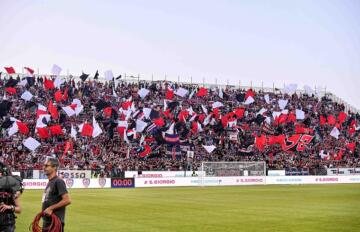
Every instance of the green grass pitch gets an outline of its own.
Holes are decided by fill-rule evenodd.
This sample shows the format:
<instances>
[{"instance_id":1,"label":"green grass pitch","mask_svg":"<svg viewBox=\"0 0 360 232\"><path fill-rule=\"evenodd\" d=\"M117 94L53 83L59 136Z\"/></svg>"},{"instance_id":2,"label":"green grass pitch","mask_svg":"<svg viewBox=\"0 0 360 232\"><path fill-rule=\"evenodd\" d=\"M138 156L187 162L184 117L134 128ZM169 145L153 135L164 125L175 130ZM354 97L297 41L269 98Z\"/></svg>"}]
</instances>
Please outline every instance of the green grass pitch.
<instances>
[{"instance_id":1,"label":"green grass pitch","mask_svg":"<svg viewBox=\"0 0 360 232\"><path fill-rule=\"evenodd\" d=\"M195 232L199 231L210 232L245 231L327 231L360 231L360 184L344 184L342 185L248 186L224 187L197 187L163 188L111 189L70 189L72 204L67 208L65 231L74 232L124 231L129 232ZM23 207L23 213L17 216L17 231L28 231L29 226L36 213L40 210L42 191L34 190L27 190L21 197L21 203Z\"/></svg>"}]
</instances>

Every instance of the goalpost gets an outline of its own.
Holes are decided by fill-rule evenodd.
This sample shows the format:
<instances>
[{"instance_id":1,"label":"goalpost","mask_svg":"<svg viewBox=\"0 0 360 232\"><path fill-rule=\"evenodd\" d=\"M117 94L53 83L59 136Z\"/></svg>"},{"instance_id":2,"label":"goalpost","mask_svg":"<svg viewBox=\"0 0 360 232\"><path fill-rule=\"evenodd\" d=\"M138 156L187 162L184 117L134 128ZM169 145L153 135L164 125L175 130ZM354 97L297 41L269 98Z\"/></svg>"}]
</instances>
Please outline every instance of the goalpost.
<instances>
[{"instance_id":1,"label":"goalpost","mask_svg":"<svg viewBox=\"0 0 360 232\"><path fill-rule=\"evenodd\" d=\"M259 162L202 162L201 167L201 171L199 177L199 183L201 186L205 186L209 184L212 185L217 184L213 182L219 181L219 185L222 180L218 177L262 177L266 176L266 163L263 161Z\"/></svg>"}]
</instances>

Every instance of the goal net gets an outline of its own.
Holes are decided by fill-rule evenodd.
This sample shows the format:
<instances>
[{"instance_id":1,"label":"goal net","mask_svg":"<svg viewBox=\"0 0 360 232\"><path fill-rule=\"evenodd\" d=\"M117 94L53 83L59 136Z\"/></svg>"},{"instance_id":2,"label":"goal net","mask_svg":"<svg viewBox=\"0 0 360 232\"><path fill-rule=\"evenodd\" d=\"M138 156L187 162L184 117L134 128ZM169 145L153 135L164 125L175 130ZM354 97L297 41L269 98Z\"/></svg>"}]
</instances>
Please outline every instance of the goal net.
<instances>
[{"instance_id":1,"label":"goal net","mask_svg":"<svg viewBox=\"0 0 360 232\"><path fill-rule=\"evenodd\" d=\"M199 181L200 185L207 185L208 182L211 185L215 184L213 182L220 181L218 182L227 181L226 177L261 177L266 175L266 166L265 162L202 162L200 175L199 176ZM226 178L217 178L219 177L224 177ZM232 179L234 178L227 178Z\"/></svg>"}]
</instances>

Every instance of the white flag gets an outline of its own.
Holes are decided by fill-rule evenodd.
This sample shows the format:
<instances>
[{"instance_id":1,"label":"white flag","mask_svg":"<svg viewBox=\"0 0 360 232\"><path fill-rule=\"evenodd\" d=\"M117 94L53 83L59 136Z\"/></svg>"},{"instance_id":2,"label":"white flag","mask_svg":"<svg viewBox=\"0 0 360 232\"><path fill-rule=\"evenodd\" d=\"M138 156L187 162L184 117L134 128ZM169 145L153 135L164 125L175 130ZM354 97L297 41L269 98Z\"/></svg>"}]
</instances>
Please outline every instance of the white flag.
<instances>
[{"instance_id":1,"label":"white flag","mask_svg":"<svg viewBox=\"0 0 360 232\"><path fill-rule=\"evenodd\" d=\"M145 140L145 138L143 134L141 136L139 145L142 145Z\"/></svg>"},{"instance_id":2,"label":"white flag","mask_svg":"<svg viewBox=\"0 0 360 232\"><path fill-rule=\"evenodd\" d=\"M253 104L251 103L255 102L254 98L251 96L249 96L244 103L246 105Z\"/></svg>"},{"instance_id":3,"label":"white flag","mask_svg":"<svg viewBox=\"0 0 360 232\"><path fill-rule=\"evenodd\" d=\"M47 108L41 104L38 104L38 110L47 111Z\"/></svg>"},{"instance_id":4,"label":"white flag","mask_svg":"<svg viewBox=\"0 0 360 232\"><path fill-rule=\"evenodd\" d=\"M40 115L38 119L37 120L36 124L36 128L43 128L47 126L47 124L46 123L50 121L50 119L51 115L47 114L45 115Z\"/></svg>"},{"instance_id":5,"label":"white flag","mask_svg":"<svg viewBox=\"0 0 360 232\"><path fill-rule=\"evenodd\" d=\"M150 108L143 108L143 110L142 110L146 119L149 119L152 109Z\"/></svg>"},{"instance_id":6,"label":"white flag","mask_svg":"<svg viewBox=\"0 0 360 232\"><path fill-rule=\"evenodd\" d=\"M222 103L217 101L218 102L214 102L212 105L212 107L213 109L218 108L224 106Z\"/></svg>"},{"instance_id":7,"label":"white flag","mask_svg":"<svg viewBox=\"0 0 360 232\"><path fill-rule=\"evenodd\" d=\"M77 132L73 126L72 124L71 126L71 137L75 139L73 140L76 140Z\"/></svg>"},{"instance_id":8,"label":"white flag","mask_svg":"<svg viewBox=\"0 0 360 232\"><path fill-rule=\"evenodd\" d=\"M219 90L219 96L222 100L223 98L223 93L221 87Z\"/></svg>"},{"instance_id":9,"label":"white flag","mask_svg":"<svg viewBox=\"0 0 360 232\"><path fill-rule=\"evenodd\" d=\"M338 139L340 134L340 133L337 127L334 127L331 132L330 135L335 138Z\"/></svg>"},{"instance_id":10,"label":"white flag","mask_svg":"<svg viewBox=\"0 0 360 232\"><path fill-rule=\"evenodd\" d=\"M124 141L128 144L130 144L130 141L128 139L126 129L124 132L124 136L123 137Z\"/></svg>"},{"instance_id":11,"label":"white flag","mask_svg":"<svg viewBox=\"0 0 360 232\"><path fill-rule=\"evenodd\" d=\"M14 121L12 127L9 128L8 135L11 136L18 132L18 127L16 121Z\"/></svg>"},{"instance_id":12,"label":"white flag","mask_svg":"<svg viewBox=\"0 0 360 232\"><path fill-rule=\"evenodd\" d=\"M62 107L62 108L69 117L70 117L76 114L76 112L69 106L65 106L67 107Z\"/></svg>"},{"instance_id":13,"label":"white flag","mask_svg":"<svg viewBox=\"0 0 360 232\"><path fill-rule=\"evenodd\" d=\"M304 111L297 109L296 110L296 119L303 120L305 118L305 114Z\"/></svg>"},{"instance_id":14,"label":"white flag","mask_svg":"<svg viewBox=\"0 0 360 232\"><path fill-rule=\"evenodd\" d=\"M25 91L21 96L21 98L25 100L26 101L30 101L31 100L33 96L29 91Z\"/></svg>"},{"instance_id":15,"label":"white flag","mask_svg":"<svg viewBox=\"0 0 360 232\"><path fill-rule=\"evenodd\" d=\"M148 89L142 88L138 91L139 96L143 99L144 98L145 98L150 91Z\"/></svg>"},{"instance_id":16,"label":"white flag","mask_svg":"<svg viewBox=\"0 0 360 232\"><path fill-rule=\"evenodd\" d=\"M212 145L208 146L202 145L207 152L210 153L217 148L215 147L217 146Z\"/></svg>"},{"instance_id":17,"label":"white flag","mask_svg":"<svg viewBox=\"0 0 360 232\"><path fill-rule=\"evenodd\" d=\"M181 97L185 97L188 93L188 90L184 89L185 88L180 88L176 90L175 93L177 95Z\"/></svg>"},{"instance_id":18,"label":"white flag","mask_svg":"<svg viewBox=\"0 0 360 232\"><path fill-rule=\"evenodd\" d=\"M305 84L304 89L306 94L311 95L315 93L314 91L310 86L306 85Z\"/></svg>"},{"instance_id":19,"label":"white flag","mask_svg":"<svg viewBox=\"0 0 360 232\"><path fill-rule=\"evenodd\" d=\"M54 85L55 87L60 89L61 84L62 84L66 81L64 80L60 77L59 76L57 77L56 78L54 82Z\"/></svg>"},{"instance_id":20,"label":"white flag","mask_svg":"<svg viewBox=\"0 0 360 232\"><path fill-rule=\"evenodd\" d=\"M77 116L82 112L84 107L82 106L84 105L77 105L75 109L76 116Z\"/></svg>"},{"instance_id":21,"label":"white flag","mask_svg":"<svg viewBox=\"0 0 360 232\"><path fill-rule=\"evenodd\" d=\"M288 104L288 100L280 99L278 100L278 104L281 110L285 109L286 105Z\"/></svg>"},{"instance_id":22,"label":"white flag","mask_svg":"<svg viewBox=\"0 0 360 232\"><path fill-rule=\"evenodd\" d=\"M31 137L27 138L24 142L23 140L23 145L27 148L32 151L36 150L40 145L40 143L35 139Z\"/></svg>"},{"instance_id":23,"label":"white flag","mask_svg":"<svg viewBox=\"0 0 360 232\"><path fill-rule=\"evenodd\" d=\"M84 123L83 123L79 125L78 128L78 132L81 133L82 131L82 130Z\"/></svg>"},{"instance_id":24,"label":"white flag","mask_svg":"<svg viewBox=\"0 0 360 232\"><path fill-rule=\"evenodd\" d=\"M136 122L136 132L139 132L140 133L146 128L147 124L147 123L143 121L138 119Z\"/></svg>"},{"instance_id":25,"label":"white flag","mask_svg":"<svg viewBox=\"0 0 360 232\"><path fill-rule=\"evenodd\" d=\"M52 68L52 69L51 73L56 76L59 76L62 70L62 68L55 64L54 64Z\"/></svg>"},{"instance_id":26,"label":"white flag","mask_svg":"<svg viewBox=\"0 0 360 232\"><path fill-rule=\"evenodd\" d=\"M297 84L291 84L286 86L285 86L283 90L283 93L286 94L291 95L295 93L297 89Z\"/></svg>"},{"instance_id":27,"label":"white flag","mask_svg":"<svg viewBox=\"0 0 360 232\"><path fill-rule=\"evenodd\" d=\"M166 111L167 109L167 103L165 99L164 101L164 105L163 109L164 107L163 111Z\"/></svg>"},{"instance_id":28,"label":"white flag","mask_svg":"<svg viewBox=\"0 0 360 232\"><path fill-rule=\"evenodd\" d=\"M265 100L268 105L270 102L270 98L268 94L267 93L264 97Z\"/></svg>"},{"instance_id":29,"label":"white flag","mask_svg":"<svg viewBox=\"0 0 360 232\"><path fill-rule=\"evenodd\" d=\"M27 83L27 79L23 79L25 80L21 80L17 85L22 86L26 86L28 82Z\"/></svg>"},{"instance_id":30,"label":"white flag","mask_svg":"<svg viewBox=\"0 0 360 232\"><path fill-rule=\"evenodd\" d=\"M105 79L109 81L111 81L113 78L113 74L111 70L108 70L104 72Z\"/></svg>"},{"instance_id":31,"label":"white flag","mask_svg":"<svg viewBox=\"0 0 360 232\"><path fill-rule=\"evenodd\" d=\"M115 88L112 89L113 93L113 97L118 97L114 89Z\"/></svg>"},{"instance_id":32,"label":"white flag","mask_svg":"<svg viewBox=\"0 0 360 232\"><path fill-rule=\"evenodd\" d=\"M210 119L212 116L212 114L208 115L204 120L203 124L205 127L208 123L209 125Z\"/></svg>"},{"instance_id":33,"label":"white flag","mask_svg":"<svg viewBox=\"0 0 360 232\"><path fill-rule=\"evenodd\" d=\"M260 114L261 115L267 111L265 108L262 108L257 114L257 115Z\"/></svg>"},{"instance_id":34,"label":"white flag","mask_svg":"<svg viewBox=\"0 0 360 232\"><path fill-rule=\"evenodd\" d=\"M175 123L172 123L168 130L165 132L168 134L174 134L174 129Z\"/></svg>"},{"instance_id":35,"label":"white flag","mask_svg":"<svg viewBox=\"0 0 360 232\"><path fill-rule=\"evenodd\" d=\"M194 89L189 96L189 99L191 99L195 93L195 89Z\"/></svg>"},{"instance_id":36,"label":"white flag","mask_svg":"<svg viewBox=\"0 0 360 232\"><path fill-rule=\"evenodd\" d=\"M201 105L203 112L207 115L208 115L208 111L206 107L203 105Z\"/></svg>"},{"instance_id":37,"label":"white flag","mask_svg":"<svg viewBox=\"0 0 360 232\"><path fill-rule=\"evenodd\" d=\"M103 132L99 125L95 119L94 115L93 117L93 130L92 137L94 138L98 136L103 133Z\"/></svg>"}]
</instances>

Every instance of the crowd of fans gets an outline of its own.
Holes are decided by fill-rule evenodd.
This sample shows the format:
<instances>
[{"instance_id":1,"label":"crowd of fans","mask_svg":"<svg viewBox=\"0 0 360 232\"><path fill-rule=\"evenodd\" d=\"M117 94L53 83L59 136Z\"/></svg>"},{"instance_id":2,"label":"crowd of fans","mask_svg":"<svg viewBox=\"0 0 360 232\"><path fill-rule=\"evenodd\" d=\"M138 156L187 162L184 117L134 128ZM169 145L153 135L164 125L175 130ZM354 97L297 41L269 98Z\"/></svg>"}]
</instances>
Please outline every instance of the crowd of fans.
<instances>
[{"instance_id":1,"label":"crowd of fans","mask_svg":"<svg viewBox=\"0 0 360 232\"><path fill-rule=\"evenodd\" d=\"M287 94L280 90L268 92L231 87L223 88L204 88L200 85L181 84L163 81L129 83L120 79L111 81L100 81L92 79L81 80L69 79L62 83L60 88L44 88L44 82L55 81L49 77L38 76L27 79L26 84L18 85L23 80L19 77L0 78L0 96L1 100L0 117L1 130L0 137L0 161L11 166L13 170L28 170L41 169L46 156L57 156L62 162L62 169L90 169L101 175L106 176L126 170L197 170L203 161L265 161L268 169L281 169L293 167L303 168L360 167L359 150L359 127L360 115L352 112L346 112L344 106L334 102L325 96L320 98L310 93L295 93ZM59 117L46 122L48 127L59 124L65 133L40 138L36 128L38 117L38 104L48 106L51 100L58 111ZM300 151L296 146L284 150L284 145L290 144L287 140L295 134L306 134L311 136L311 141ZM80 124L93 122L93 116L103 132L97 136L84 136ZM78 115L68 116L61 107L70 106L75 98L80 100L84 108ZM9 129L13 122L10 117L20 121L28 127L28 133L19 133L9 136ZM33 152L23 145L23 141L30 136L41 143ZM136 132L138 120L147 123L145 128L140 132ZM34 96L29 100L25 100L20 97L27 90ZM284 136L282 142L270 143L269 138ZM304 111L304 119L298 119L295 115L296 110ZM59 89L64 97L60 100L56 101L54 96ZM180 96L175 93L181 88L188 91L185 96ZM138 96L141 89L150 90L146 96ZM284 109L279 106L279 100L288 100ZM72 126L77 131L76 138L70 134ZM144 116L144 108L151 109L151 114ZM331 135L335 126L339 132L338 136ZM120 122L127 121L127 128L122 128ZM214 150L204 149L214 145ZM176 137L165 138L170 134ZM193 155L186 151L194 151ZM249 97L255 101L248 101Z\"/></svg>"}]
</instances>

